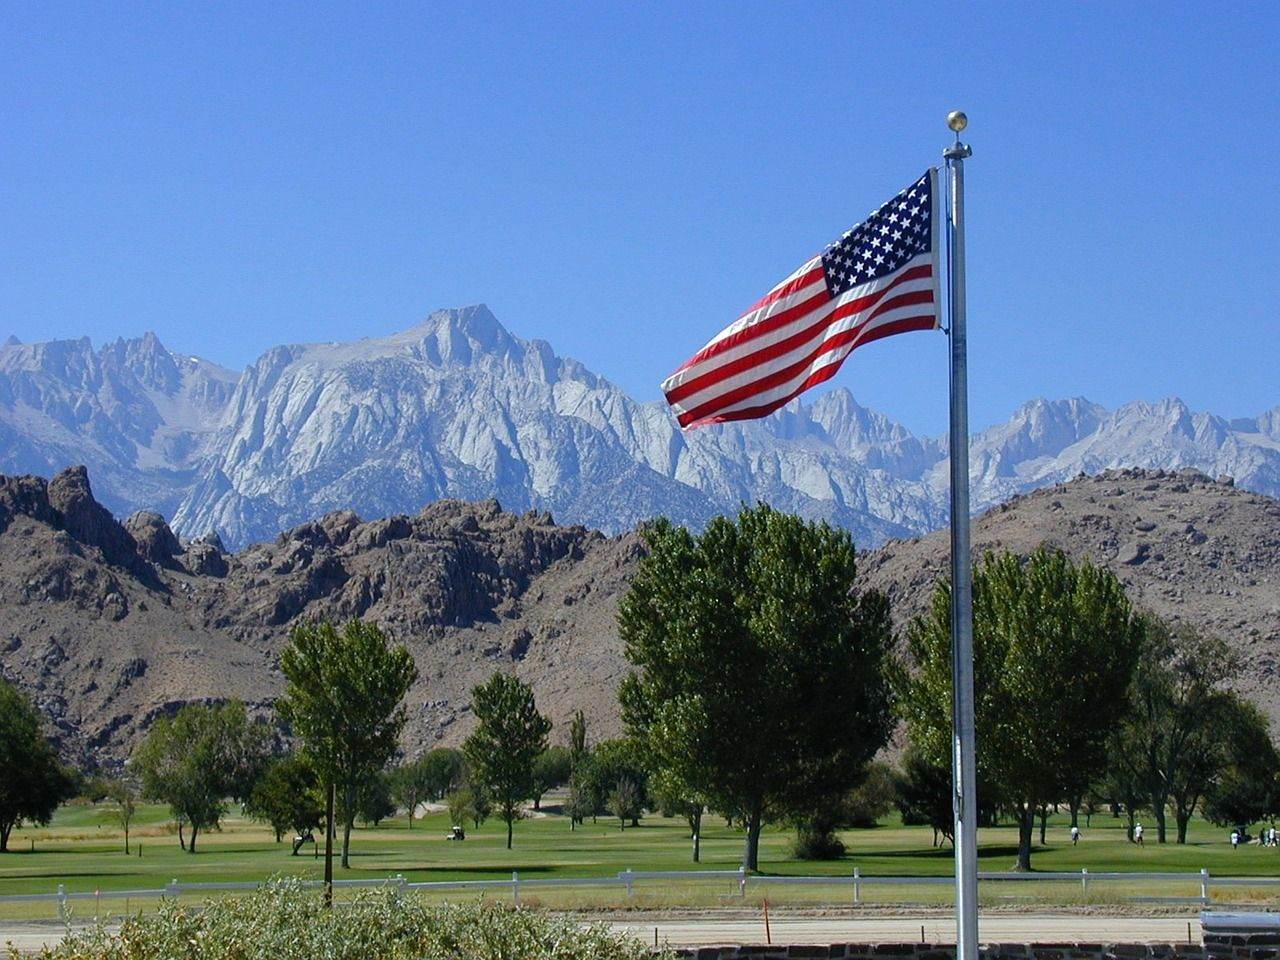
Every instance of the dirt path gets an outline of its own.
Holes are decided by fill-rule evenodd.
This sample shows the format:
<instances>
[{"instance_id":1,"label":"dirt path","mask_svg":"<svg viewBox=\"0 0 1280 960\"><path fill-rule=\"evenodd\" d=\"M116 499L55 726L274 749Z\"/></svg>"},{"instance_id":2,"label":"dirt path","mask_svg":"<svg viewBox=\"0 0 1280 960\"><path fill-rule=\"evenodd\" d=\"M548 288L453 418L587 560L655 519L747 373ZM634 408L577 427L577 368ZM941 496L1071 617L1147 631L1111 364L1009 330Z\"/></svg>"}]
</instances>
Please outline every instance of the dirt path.
<instances>
[{"instance_id":1,"label":"dirt path","mask_svg":"<svg viewBox=\"0 0 1280 960\"><path fill-rule=\"evenodd\" d=\"M1128 917L1122 916L1007 914L982 918L981 936L984 942L1052 942L1075 941L1106 942L1180 942L1190 937L1199 943L1201 934L1199 920L1173 917ZM808 944L843 942L918 942L922 934L928 942L953 943L956 937L951 919L937 915L848 918L834 917L773 917L770 924L773 943ZM765 943L763 918L749 919L738 917L699 917L686 919L604 920L614 929L652 944L656 928L659 943L680 946L731 943ZM34 952L61 940L62 930L54 924L25 924L13 922L0 926L0 945L11 941L21 952Z\"/></svg>"},{"instance_id":2,"label":"dirt path","mask_svg":"<svg viewBox=\"0 0 1280 960\"><path fill-rule=\"evenodd\" d=\"M1059 942L1063 941L1118 942L1184 942L1189 934L1198 943L1201 935L1199 920L1167 917L1028 915L985 916L980 923L983 942ZM955 943L954 923L950 918L935 916L863 918L772 918L770 925L773 943L806 944L845 942L920 942L922 934L927 942ZM752 920L711 918L659 920L648 923L621 921L610 922L612 927L652 943L656 926L659 942L674 945L700 945L726 943L765 943L763 917Z\"/></svg>"}]
</instances>

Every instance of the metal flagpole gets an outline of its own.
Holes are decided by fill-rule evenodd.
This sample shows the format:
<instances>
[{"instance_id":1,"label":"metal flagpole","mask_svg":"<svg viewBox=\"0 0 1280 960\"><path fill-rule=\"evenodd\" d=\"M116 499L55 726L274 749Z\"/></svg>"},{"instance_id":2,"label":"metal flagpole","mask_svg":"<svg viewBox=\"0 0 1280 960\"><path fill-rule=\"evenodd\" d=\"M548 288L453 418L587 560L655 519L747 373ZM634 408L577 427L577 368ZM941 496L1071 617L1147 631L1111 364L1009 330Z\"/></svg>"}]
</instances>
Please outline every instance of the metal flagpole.
<instances>
[{"instance_id":1,"label":"metal flagpole","mask_svg":"<svg viewBox=\"0 0 1280 960\"><path fill-rule=\"evenodd\" d=\"M978 960L977 855L977 818L972 615L972 568L970 534L965 273L963 160L971 155L971 149L958 138L968 124L964 112L954 111L948 115L948 126L956 135L955 142L943 151L949 177L948 249L950 365L951 573L953 684L953 792L957 935L957 960Z\"/></svg>"}]
</instances>

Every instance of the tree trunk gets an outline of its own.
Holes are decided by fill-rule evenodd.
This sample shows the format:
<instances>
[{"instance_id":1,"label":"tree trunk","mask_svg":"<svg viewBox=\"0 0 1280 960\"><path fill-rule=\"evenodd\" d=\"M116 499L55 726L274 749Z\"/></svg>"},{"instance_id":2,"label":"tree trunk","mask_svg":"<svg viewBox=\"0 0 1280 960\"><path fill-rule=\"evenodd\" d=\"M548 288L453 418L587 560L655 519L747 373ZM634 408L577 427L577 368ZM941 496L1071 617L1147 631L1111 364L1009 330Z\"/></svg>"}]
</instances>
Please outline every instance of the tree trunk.
<instances>
[{"instance_id":1,"label":"tree trunk","mask_svg":"<svg viewBox=\"0 0 1280 960\"><path fill-rule=\"evenodd\" d=\"M1031 805L1027 804L1019 808L1019 841L1015 871L1031 871L1031 850L1034 825L1035 811Z\"/></svg>"},{"instance_id":2,"label":"tree trunk","mask_svg":"<svg viewBox=\"0 0 1280 960\"><path fill-rule=\"evenodd\" d=\"M1184 813L1181 809L1175 809L1176 825L1176 843L1185 845L1186 841L1188 826L1191 814L1190 810Z\"/></svg>"},{"instance_id":3,"label":"tree trunk","mask_svg":"<svg viewBox=\"0 0 1280 960\"><path fill-rule=\"evenodd\" d=\"M1157 839L1158 843L1162 844L1166 843L1166 813L1163 801L1154 805L1155 809L1153 811L1157 825Z\"/></svg>"},{"instance_id":4,"label":"tree trunk","mask_svg":"<svg viewBox=\"0 0 1280 960\"><path fill-rule=\"evenodd\" d=\"M335 814L336 785L331 782L326 792L325 849L324 884L324 903L327 908L332 908L334 816Z\"/></svg>"},{"instance_id":5,"label":"tree trunk","mask_svg":"<svg viewBox=\"0 0 1280 960\"><path fill-rule=\"evenodd\" d=\"M409 830L412 830L414 816L417 804L416 798L411 798L411 802L408 811L408 822L407 826Z\"/></svg>"},{"instance_id":6,"label":"tree trunk","mask_svg":"<svg viewBox=\"0 0 1280 960\"><path fill-rule=\"evenodd\" d=\"M187 851L190 855L196 853L196 846L198 831L198 825L193 823L192 826L190 839L187 847Z\"/></svg>"},{"instance_id":7,"label":"tree trunk","mask_svg":"<svg viewBox=\"0 0 1280 960\"><path fill-rule=\"evenodd\" d=\"M759 840L762 824L762 814L759 803L749 809L746 819L746 834L742 867L753 871L758 869L758 852Z\"/></svg>"},{"instance_id":8,"label":"tree trunk","mask_svg":"<svg viewBox=\"0 0 1280 960\"><path fill-rule=\"evenodd\" d=\"M1048 815L1048 811L1047 807L1042 807L1039 812L1039 827L1040 843L1042 846L1046 845L1046 832Z\"/></svg>"},{"instance_id":9,"label":"tree trunk","mask_svg":"<svg viewBox=\"0 0 1280 960\"><path fill-rule=\"evenodd\" d=\"M10 835L15 822L6 822L0 825L0 853L8 852L8 846Z\"/></svg>"},{"instance_id":10,"label":"tree trunk","mask_svg":"<svg viewBox=\"0 0 1280 960\"><path fill-rule=\"evenodd\" d=\"M130 845L129 828L127 824L124 827L125 854L129 856L130 850Z\"/></svg>"},{"instance_id":11,"label":"tree trunk","mask_svg":"<svg viewBox=\"0 0 1280 960\"><path fill-rule=\"evenodd\" d=\"M1069 808L1070 816L1070 827L1078 827L1078 822L1080 806L1079 801L1073 801L1070 804Z\"/></svg>"},{"instance_id":12,"label":"tree trunk","mask_svg":"<svg viewBox=\"0 0 1280 960\"><path fill-rule=\"evenodd\" d=\"M1126 805L1127 823L1127 837L1130 842L1134 841L1135 821L1135 813L1132 805Z\"/></svg>"},{"instance_id":13,"label":"tree trunk","mask_svg":"<svg viewBox=\"0 0 1280 960\"><path fill-rule=\"evenodd\" d=\"M354 815L344 818L343 831L343 836L341 854L341 867L344 869L350 869L349 858L349 851L350 837L353 826Z\"/></svg>"},{"instance_id":14,"label":"tree trunk","mask_svg":"<svg viewBox=\"0 0 1280 960\"><path fill-rule=\"evenodd\" d=\"M700 828L702 816L702 809L700 806L693 817L693 853L692 858L695 863L700 862Z\"/></svg>"},{"instance_id":15,"label":"tree trunk","mask_svg":"<svg viewBox=\"0 0 1280 960\"><path fill-rule=\"evenodd\" d=\"M178 835L181 849L186 850L187 846L184 834L184 824L180 819L178 822Z\"/></svg>"},{"instance_id":16,"label":"tree trunk","mask_svg":"<svg viewBox=\"0 0 1280 960\"><path fill-rule=\"evenodd\" d=\"M507 827L507 833L506 846L508 850L512 849L513 831L513 827L514 817L508 815L506 819Z\"/></svg>"},{"instance_id":17,"label":"tree trunk","mask_svg":"<svg viewBox=\"0 0 1280 960\"><path fill-rule=\"evenodd\" d=\"M540 811L540 804L541 796L535 796L533 799L533 810L536 812Z\"/></svg>"}]
</instances>

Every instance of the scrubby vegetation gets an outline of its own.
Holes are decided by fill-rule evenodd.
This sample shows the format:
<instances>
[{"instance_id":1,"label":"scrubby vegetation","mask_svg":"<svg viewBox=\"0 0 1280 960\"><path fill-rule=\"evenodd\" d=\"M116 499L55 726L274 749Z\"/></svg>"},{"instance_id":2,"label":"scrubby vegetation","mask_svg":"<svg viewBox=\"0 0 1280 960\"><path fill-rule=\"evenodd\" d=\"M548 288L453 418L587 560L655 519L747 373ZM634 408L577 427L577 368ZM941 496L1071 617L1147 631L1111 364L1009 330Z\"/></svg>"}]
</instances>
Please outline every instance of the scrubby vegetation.
<instances>
[{"instance_id":1,"label":"scrubby vegetation","mask_svg":"<svg viewBox=\"0 0 1280 960\"><path fill-rule=\"evenodd\" d=\"M343 960L637 960L654 956L650 948L630 938L542 913L484 903L434 908L390 890L365 892L349 904L326 910L319 894L305 890L294 881L275 881L247 897L194 907L170 904L157 913L127 919L117 934L99 928L69 937L59 946L40 955L43 960Z\"/></svg>"}]
</instances>

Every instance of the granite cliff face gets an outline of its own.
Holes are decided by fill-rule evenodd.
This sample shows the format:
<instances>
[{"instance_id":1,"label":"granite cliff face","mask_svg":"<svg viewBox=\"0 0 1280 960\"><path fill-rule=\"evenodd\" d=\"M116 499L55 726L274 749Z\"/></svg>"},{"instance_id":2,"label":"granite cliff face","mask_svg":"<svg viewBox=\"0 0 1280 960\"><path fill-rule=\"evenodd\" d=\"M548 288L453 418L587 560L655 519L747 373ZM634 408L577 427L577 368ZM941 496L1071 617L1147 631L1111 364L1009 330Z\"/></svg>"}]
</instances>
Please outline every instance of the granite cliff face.
<instances>
[{"instance_id":1,"label":"granite cliff face","mask_svg":"<svg viewBox=\"0 0 1280 960\"><path fill-rule=\"evenodd\" d=\"M84 463L92 470L106 505L126 513L145 505L171 515L195 481L195 468L206 451L205 445L221 421L237 375L205 360L171 354L152 333L133 340L118 340L95 351L88 339L23 344L12 338L0 347L0 472L50 475L71 463Z\"/></svg>"},{"instance_id":2,"label":"granite cliff face","mask_svg":"<svg viewBox=\"0 0 1280 960\"><path fill-rule=\"evenodd\" d=\"M919 437L838 389L790 406L764 421L680 433L662 403L638 403L576 361L557 356L546 342L513 337L484 306L436 312L416 327L388 337L344 343L283 346L268 351L238 377L202 360L176 357L150 336L93 350L86 340L0 347L0 470L49 474L70 463L87 463L107 505L123 515L144 508L173 518L174 529L191 537L215 532L236 549L331 510L352 509L365 517L410 511L439 498L497 499L514 510L549 510L557 517L617 534L658 513L692 525L755 500L843 525L865 546L935 530L947 520L947 452L944 438ZM1030 401L1005 422L973 436L971 454L975 510L1074 476L1118 467L1197 468L1211 475L1230 474L1241 487L1280 496L1280 408L1243 421L1192 412L1178 399L1127 405L1112 411L1080 398Z\"/></svg>"}]
</instances>

